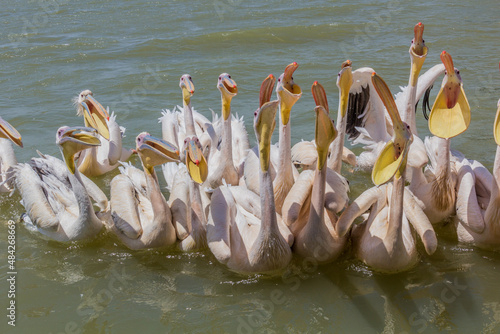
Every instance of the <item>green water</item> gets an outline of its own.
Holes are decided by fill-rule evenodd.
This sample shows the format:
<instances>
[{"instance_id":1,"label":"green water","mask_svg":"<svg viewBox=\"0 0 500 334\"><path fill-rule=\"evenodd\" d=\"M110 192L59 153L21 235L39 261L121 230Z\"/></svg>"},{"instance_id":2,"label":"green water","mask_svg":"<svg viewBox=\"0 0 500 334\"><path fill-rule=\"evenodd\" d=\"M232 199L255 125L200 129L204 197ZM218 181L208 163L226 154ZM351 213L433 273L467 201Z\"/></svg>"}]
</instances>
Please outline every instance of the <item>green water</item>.
<instances>
[{"instance_id":1,"label":"green water","mask_svg":"<svg viewBox=\"0 0 500 334\"><path fill-rule=\"evenodd\" d=\"M421 20L425 25L424 39L430 50L423 71L438 63L441 50L449 51L461 73L473 114L470 129L452 141L452 147L492 168L496 146L491 132L500 91L499 54L500 8L498 1L352 1L344 4L333 1L263 1L219 0L200 3L193 1L74 1L70 0L18 1L3 5L0 15L0 115L14 125L23 136L24 149L15 148L20 163L36 155L36 150L59 157L59 151L54 142L56 129L62 125L82 125L82 120L77 118L70 99L84 89L91 89L96 99L116 112L119 124L127 128L126 144L132 147L136 134L145 130L160 137L161 128L157 121L161 110L182 103L178 80L184 72L192 75L196 88L192 106L206 115L220 110L220 94L215 87L219 73L229 72L238 84L239 92L232 105L232 111L245 117L252 142L251 116L257 106L259 85L270 72L278 76L291 61L300 64L293 78L305 92L292 111L292 142L314 137L314 104L309 88L316 79L325 86L332 107L339 101L335 78L343 60L352 59L354 68L372 66L388 83L393 92L408 82L409 66L408 48L414 25ZM42 240L19 224L16 230L16 328L8 326L7 221L17 220L23 211L18 195L0 197L0 282L0 332L37 333L161 333L172 332L283 333L347 333L430 333L435 332L500 333L500 254L462 245L441 238L435 255L422 257L418 266L406 273L388 276L374 273L346 253L337 263L319 267L296 258L282 277L242 276L228 271L207 251L189 254L152 251L129 251L113 237L105 234L90 243L66 245ZM371 186L370 175L343 170L350 181L352 198ZM419 112L417 119L420 136L429 135L425 121ZM116 172L98 179L98 183L109 194L109 183Z\"/></svg>"}]
</instances>

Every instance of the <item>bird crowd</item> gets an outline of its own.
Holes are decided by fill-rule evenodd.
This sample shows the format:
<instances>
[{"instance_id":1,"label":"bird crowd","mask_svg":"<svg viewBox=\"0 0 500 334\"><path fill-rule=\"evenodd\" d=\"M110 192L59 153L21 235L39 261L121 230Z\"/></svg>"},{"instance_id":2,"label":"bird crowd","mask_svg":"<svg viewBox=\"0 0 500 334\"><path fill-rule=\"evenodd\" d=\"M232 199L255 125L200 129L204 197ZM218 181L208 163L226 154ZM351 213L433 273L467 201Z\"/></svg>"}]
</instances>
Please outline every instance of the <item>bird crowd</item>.
<instances>
[{"instance_id":1,"label":"bird crowd","mask_svg":"<svg viewBox=\"0 0 500 334\"><path fill-rule=\"evenodd\" d=\"M419 249L432 256L439 244L434 228L446 224L460 242L490 249L500 246L500 103L495 120L493 136L498 146L492 173L479 162L467 159L462 153L450 149L450 140L468 128L472 116L459 72L446 50L441 53L441 62L420 75L428 51L423 39L424 24L417 23L409 51L411 63L408 86L394 96L384 81L371 67L352 70L351 60L344 61L338 74L339 103L336 123L332 120L325 89L316 81L311 86L316 116L314 138L291 145L291 110L303 92L293 79L298 63L289 64L279 78L269 75L262 83L252 122L258 144L251 148L243 119L231 113L231 101L238 93L237 83L226 73L219 75L217 87L221 94L222 113L209 120L191 107L195 89L191 76L186 74L180 78L183 106L164 111L161 117L162 139L144 132L137 135L134 150L122 147L123 128L117 124L115 115L101 105L89 90L82 91L74 100L78 115L84 118L84 126L60 127L55 138L64 160L40 153L26 163L17 163L11 142L22 147L21 135L8 123L0 118L1 192L19 191L26 213L22 219L27 228L59 243L90 239L105 231L115 234L127 247L134 250L161 247L176 247L187 252L209 248L217 260L232 270L244 273L274 273L286 268L293 256L312 259L322 264L334 261L346 250L375 270L388 273L408 270L419 261ZM370 171L374 186L355 198L348 198L349 184L341 169L343 163L355 166L354 172ZM416 104L420 99L429 110L428 125L433 137L419 138L415 116ZM110 172L116 168L121 172L110 181L110 200L91 178ZM444 74L441 89L430 109L429 93L434 82ZM346 137L354 145L362 145L364 150L358 157L343 145ZM159 184L156 166L160 167L168 188L167 199ZM126 162L133 153L140 158L142 170ZM278 143L271 143L276 124L279 132Z\"/></svg>"}]
</instances>

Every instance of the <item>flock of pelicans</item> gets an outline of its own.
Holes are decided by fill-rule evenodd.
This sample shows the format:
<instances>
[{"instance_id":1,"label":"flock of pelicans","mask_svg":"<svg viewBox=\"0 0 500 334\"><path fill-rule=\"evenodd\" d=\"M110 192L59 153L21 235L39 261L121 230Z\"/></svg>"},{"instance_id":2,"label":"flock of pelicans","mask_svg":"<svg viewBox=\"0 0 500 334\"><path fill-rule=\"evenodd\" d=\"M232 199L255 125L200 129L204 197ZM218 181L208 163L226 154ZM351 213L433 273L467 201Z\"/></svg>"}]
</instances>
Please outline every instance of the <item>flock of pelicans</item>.
<instances>
[{"instance_id":1,"label":"flock of pelicans","mask_svg":"<svg viewBox=\"0 0 500 334\"><path fill-rule=\"evenodd\" d=\"M336 127L331 119L325 89L316 81L312 86L316 117L314 140L300 142L291 147L290 112L302 92L292 76L298 65L292 62L277 80L276 99L270 100L277 79L271 74L261 84L259 106L254 115L254 128L258 146L250 148L243 120L231 115L231 101L238 91L235 81L226 73L219 75L217 87L221 92L222 116L214 115L212 122L191 107L194 84L188 74L179 78L184 107L164 112L161 118L163 139L156 138L144 132L137 136L135 150L122 148L122 129L88 90L82 92L75 101L79 115L84 117L85 127L60 127L55 136L64 160L41 154L27 163L17 164L11 142L22 146L21 135L3 119L0 124L2 191L19 190L26 213L24 220L27 227L57 241L65 242L93 238L105 228L115 234L130 249L177 246L185 252L208 247L219 262L238 272L275 272L287 267L293 254L322 263L334 261L346 248L350 239L355 256L377 271L390 272L406 270L418 262L416 234L420 237L426 252L431 255L438 247L433 225L448 221L460 241L487 248L500 246L500 148L496 154L493 175L479 162L466 159L461 153L450 150L450 139L466 130L470 122L470 108L463 89L460 75L448 53L441 52L442 63L419 75L428 51L423 39L423 24L417 23L410 48L411 70L408 86L394 97L381 77L368 67L353 71L349 60L343 63L337 81L340 95ZM429 116L429 128L434 136L423 141L418 137L415 118L416 102L422 98L428 107L429 91L434 81L444 73L444 79ZM357 166L357 170L371 170L374 186L349 203L349 184L341 172L342 161ZM110 171L117 167L122 172L111 180L110 201L90 178ZM168 201L162 193L154 167L160 164L170 192ZM365 150L357 157L343 146L346 135L353 144L363 144ZM133 154L137 154L142 162L143 171L125 162ZM279 143L272 146L271 139L276 123L276 113L279 114ZM494 138L500 146L500 107L494 125ZM360 224L352 224L361 215Z\"/></svg>"}]
</instances>

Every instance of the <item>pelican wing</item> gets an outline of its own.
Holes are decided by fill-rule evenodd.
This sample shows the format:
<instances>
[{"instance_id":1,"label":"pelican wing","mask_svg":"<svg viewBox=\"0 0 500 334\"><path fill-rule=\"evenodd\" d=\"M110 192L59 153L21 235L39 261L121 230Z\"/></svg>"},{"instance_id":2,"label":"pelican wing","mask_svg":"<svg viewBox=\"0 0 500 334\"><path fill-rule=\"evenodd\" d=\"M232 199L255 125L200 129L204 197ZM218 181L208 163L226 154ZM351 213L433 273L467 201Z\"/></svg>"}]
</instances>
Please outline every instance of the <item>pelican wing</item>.
<instances>
[{"instance_id":1,"label":"pelican wing","mask_svg":"<svg viewBox=\"0 0 500 334\"><path fill-rule=\"evenodd\" d=\"M122 234L131 239L136 239L140 237L142 233L142 227L140 222L139 207L139 194L128 176L121 174L113 178L111 185L111 206L114 229L119 232L118 235Z\"/></svg>"},{"instance_id":2,"label":"pelican wing","mask_svg":"<svg viewBox=\"0 0 500 334\"><path fill-rule=\"evenodd\" d=\"M408 220L412 225L415 229L417 233L420 237L423 243L427 253L430 255L434 253L437 247L437 238L434 230L429 220L415 199L413 194L405 187L403 206L404 212Z\"/></svg>"},{"instance_id":3,"label":"pelican wing","mask_svg":"<svg viewBox=\"0 0 500 334\"><path fill-rule=\"evenodd\" d=\"M342 176L334 171L328 168L327 171L327 175L325 193L325 208L329 211L334 213L338 213L344 209L347 205L349 201L348 195L349 189L349 184L346 178Z\"/></svg>"},{"instance_id":4,"label":"pelican wing","mask_svg":"<svg viewBox=\"0 0 500 334\"><path fill-rule=\"evenodd\" d=\"M384 106L373 86L371 82L371 74L375 71L371 68L364 67L353 72L353 82L349 94L349 99L347 113L347 120L346 131L349 140L356 144L357 140L360 136L359 127L365 128L371 139L375 142L383 141L385 142L390 139L387 129L387 124L391 122L387 118Z\"/></svg>"},{"instance_id":5,"label":"pelican wing","mask_svg":"<svg viewBox=\"0 0 500 334\"><path fill-rule=\"evenodd\" d=\"M282 210L283 220L286 225L290 227L296 223L300 218L305 217L307 222L307 216L309 212L310 208L311 193L315 174L315 171L311 170L306 170L301 173L289 192L283 204ZM293 228L294 231L297 228Z\"/></svg>"},{"instance_id":6,"label":"pelican wing","mask_svg":"<svg viewBox=\"0 0 500 334\"><path fill-rule=\"evenodd\" d=\"M207 236L208 246L217 259L221 263L225 264L231 259L231 250L230 235L231 223L237 211L236 204L231 193L226 186L222 186L214 190L211 199L210 211L207 226Z\"/></svg>"},{"instance_id":7,"label":"pelican wing","mask_svg":"<svg viewBox=\"0 0 500 334\"><path fill-rule=\"evenodd\" d=\"M23 199L23 203L33 223L41 229L52 231L56 231L59 227L60 220L63 215L68 219L72 216L75 218L79 216L78 206L67 175L68 171L64 163L58 159L48 156L41 158L33 158L28 164L20 164L15 167L15 180L17 189L19 190Z\"/></svg>"},{"instance_id":8,"label":"pelican wing","mask_svg":"<svg viewBox=\"0 0 500 334\"><path fill-rule=\"evenodd\" d=\"M168 203L170 207L172 215L173 223L176 228L177 237L179 240L183 240L188 237L190 232L191 206L189 185L190 179L187 169L184 164L179 164L179 166L172 182L173 182ZM163 166L169 165L166 169L174 169L173 163L168 163Z\"/></svg>"},{"instance_id":9,"label":"pelican wing","mask_svg":"<svg viewBox=\"0 0 500 334\"><path fill-rule=\"evenodd\" d=\"M465 225L473 231L477 233L482 233L485 227L484 215L484 211L480 208L476 191L476 182L474 173L471 166L465 158L460 165L458 172L456 207L456 215L460 222Z\"/></svg>"},{"instance_id":10,"label":"pelican wing","mask_svg":"<svg viewBox=\"0 0 500 334\"><path fill-rule=\"evenodd\" d=\"M380 198L384 198L386 185L379 187L373 187L369 189L364 192L350 204L346 210L342 214L337 222L336 229L339 236L342 237L347 234L350 229L356 218L360 216L364 213Z\"/></svg>"}]
</instances>

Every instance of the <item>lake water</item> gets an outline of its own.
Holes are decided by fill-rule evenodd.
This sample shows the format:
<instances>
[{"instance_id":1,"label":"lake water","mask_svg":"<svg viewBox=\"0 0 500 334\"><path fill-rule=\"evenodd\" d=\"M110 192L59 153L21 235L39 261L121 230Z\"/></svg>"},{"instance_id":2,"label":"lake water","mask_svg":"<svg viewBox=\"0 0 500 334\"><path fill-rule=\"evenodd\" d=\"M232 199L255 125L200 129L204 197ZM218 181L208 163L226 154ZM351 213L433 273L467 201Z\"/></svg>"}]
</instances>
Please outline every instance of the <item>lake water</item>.
<instances>
[{"instance_id":1,"label":"lake water","mask_svg":"<svg viewBox=\"0 0 500 334\"><path fill-rule=\"evenodd\" d=\"M232 112L244 116L253 143L252 114L257 106L259 85L270 72L277 76L294 60L300 65L293 77L305 92L292 111L292 142L314 137L314 104L309 88L316 79L325 86L332 107L338 103L336 76L344 59L352 60L354 69L364 66L373 67L389 85L393 93L408 82L409 68L408 48L416 22L425 23L424 39L430 51L422 71L440 62L439 55L443 49L450 53L459 69L473 113L470 129L452 141L452 147L492 168L496 147L491 131L500 92L499 56L500 52L500 7L497 0L473 1L352 1L346 4L335 1L243 1L239 0L193 1L130 1L17 0L3 6L0 16L0 114L21 132L25 148L15 148L20 163L36 155L36 150L59 157L59 151L54 142L56 129L62 125L83 125L70 100L83 89L91 89L96 99L116 112L119 124L127 128L126 144L133 147L135 136L143 130L160 137L159 112L182 102L178 81L183 73L191 73L197 90L191 104L210 118L210 107L220 113L220 93L216 88L217 76L228 71L239 85L239 95L233 99ZM130 251L111 236L103 235L88 244L63 244L45 241L18 224L16 230L16 328L7 325L8 290L7 241L9 219L17 221L24 210L17 195L0 197L0 268L1 332L32 333L165 333L169 332L306 333L431 333L435 332L500 333L500 255L440 238L437 252L432 256L424 256L414 269L398 275L379 275L346 254L338 262L319 267L296 258L282 277L244 276L227 271L208 251L187 254L174 252ZM351 185L351 199L372 185L368 174L343 170ZM430 134L420 111L416 117L421 137ZM96 180L108 194L113 172Z\"/></svg>"}]
</instances>

